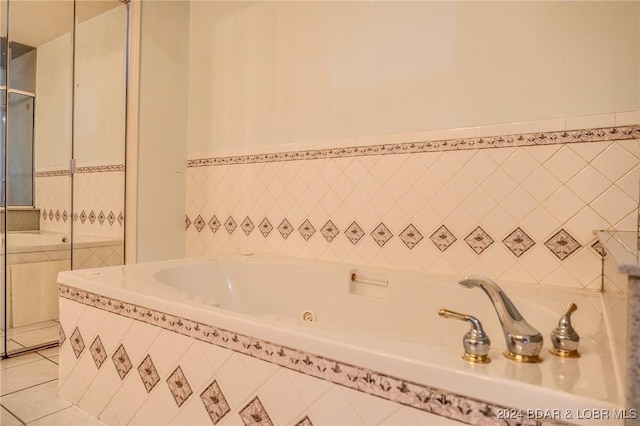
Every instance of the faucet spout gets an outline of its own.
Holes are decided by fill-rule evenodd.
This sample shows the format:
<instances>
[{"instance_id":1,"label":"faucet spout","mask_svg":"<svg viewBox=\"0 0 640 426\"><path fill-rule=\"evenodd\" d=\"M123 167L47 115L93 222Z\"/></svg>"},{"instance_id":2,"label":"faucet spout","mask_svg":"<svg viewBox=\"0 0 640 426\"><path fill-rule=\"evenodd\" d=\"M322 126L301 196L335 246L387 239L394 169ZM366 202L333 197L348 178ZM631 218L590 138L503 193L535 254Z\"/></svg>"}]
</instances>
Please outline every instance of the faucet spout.
<instances>
[{"instance_id":1,"label":"faucet spout","mask_svg":"<svg viewBox=\"0 0 640 426\"><path fill-rule=\"evenodd\" d=\"M540 332L530 325L522 316L513 303L502 289L494 282L491 279L478 275L466 277L458 283L467 288L472 288L476 287L482 289L492 302L502 327L507 347L507 351L503 354L508 358L520 362L542 362L539 356L543 343L543 338Z\"/></svg>"}]
</instances>

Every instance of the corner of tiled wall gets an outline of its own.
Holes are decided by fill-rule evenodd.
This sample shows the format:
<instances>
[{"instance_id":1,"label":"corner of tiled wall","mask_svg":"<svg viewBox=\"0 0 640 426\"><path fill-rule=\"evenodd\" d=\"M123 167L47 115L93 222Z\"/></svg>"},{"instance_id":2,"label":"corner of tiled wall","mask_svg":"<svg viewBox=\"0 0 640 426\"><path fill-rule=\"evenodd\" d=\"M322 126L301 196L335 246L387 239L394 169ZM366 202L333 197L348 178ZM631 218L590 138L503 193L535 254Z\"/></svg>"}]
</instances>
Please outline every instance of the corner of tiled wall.
<instances>
[{"instance_id":1,"label":"corner of tiled wall","mask_svg":"<svg viewBox=\"0 0 640 426\"><path fill-rule=\"evenodd\" d=\"M313 145L314 149L289 151L190 156L188 163L185 238L187 256L242 251L267 251L303 257L415 270L453 276L480 273L507 282L511 281L600 291L602 287L602 262L593 232L597 229L637 229L640 173L640 113L630 112L463 129L408 133L361 138L361 145L351 140Z\"/></svg>"}]
</instances>

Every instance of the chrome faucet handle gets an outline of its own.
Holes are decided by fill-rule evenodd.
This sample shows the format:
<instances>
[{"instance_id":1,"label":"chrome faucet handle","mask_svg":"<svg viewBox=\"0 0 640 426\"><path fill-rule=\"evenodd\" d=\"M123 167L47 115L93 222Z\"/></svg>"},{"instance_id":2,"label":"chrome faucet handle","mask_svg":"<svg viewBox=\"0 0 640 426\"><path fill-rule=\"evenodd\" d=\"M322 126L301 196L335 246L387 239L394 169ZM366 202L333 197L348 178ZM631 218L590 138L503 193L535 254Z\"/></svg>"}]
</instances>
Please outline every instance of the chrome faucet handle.
<instances>
[{"instance_id":1,"label":"chrome faucet handle","mask_svg":"<svg viewBox=\"0 0 640 426\"><path fill-rule=\"evenodd\" d=\"M474 275L465 278L458 283L465 288L480 288L489 298L494 307L502 328L507 349L503 354L509 359L517 362L532 363L543 362L539 355L543 344L543 338L540 332L529 324L522 316L513 303L503 290L493 281L486 277L478 275Z\"/></svg>"},{"instance_id":2,"label":"chrome faucet handle","mask_svg":"<svg viewBox=\"0 0 640 426\"><path fill-rule=\"evenodd\" d=\"M455 319L469 322L472 328L464 335L463 340L464 353L462 358L469 362L482 364L489 363L490 359L488 355L490 347L490 339L484 331L479 320L472 316L444 309L438 309L438 315L444 318L451 319Z\"/></svg>"},{"instance_id":3,"label":"chrome faucet handle","mask_svg":"<svg viewBox=\"0 0 640 426\"><path fill-rule=\"evenodd\" d=\"M563 313L558 323L558 325L551 333L551 341L554 347L549 350L554 355L569 358L577 358L581 356L577 350L579 342L579 335L574 329L571 323L571 314L578 309L576 303L570 303Z\"/></svg>"}]
</instances>

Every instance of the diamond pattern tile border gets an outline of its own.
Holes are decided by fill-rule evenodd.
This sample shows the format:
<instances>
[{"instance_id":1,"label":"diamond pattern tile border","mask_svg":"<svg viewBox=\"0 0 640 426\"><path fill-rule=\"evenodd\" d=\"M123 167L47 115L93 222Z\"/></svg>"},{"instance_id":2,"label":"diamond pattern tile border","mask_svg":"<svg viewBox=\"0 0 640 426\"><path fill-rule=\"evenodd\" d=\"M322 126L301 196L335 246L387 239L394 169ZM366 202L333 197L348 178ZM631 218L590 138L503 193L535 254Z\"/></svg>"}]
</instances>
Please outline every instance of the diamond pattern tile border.
<instances>
[{"instance_id":1,"label":"diamond pattern tile border","mask_svg":"<svg viewBox=\"0 0 640 426\"><path fill-rule=\"evenodd\" d=\"M96 336L95 340L90 347L90 351L94 361L97 369L101 369L100 368L107 357L104 347L99 336Z\"/></svg>"},{"instance_id":2,"label":"diamond pattern tile border","mask_svg":"<svg viewBox=\"0 0 640 426\"><path fill-rule=\"evenodd\" d=\"M79 358L80 354L81 354L85 347L85 345L79 329L80 328L76 327L70 338L71 345L73 349L76 359Z\"/></svg>"},{"instance_id":3,"label":"diamond pattern tile border","mask_svg":"<svg viewBox=\"0 0 640 426\"><path fill-rule=\"evenodd\" d=\"M257 396L249 402L239 413L242 420L245 426L252 426L256 425L265 426L270 426L274 425L264 407Z\"/></svg>"},{"instance_id":4,"label":"diamond pattern tile border","mask_svg":"<svg viewBox=\"0 0 640 426\"><path fill-rule=\"evenodd\" d=\"M571 236L568 232L563 229L561 229L545 242L545 246L555 255L561 260L563 260L580 248L581 244Z\"/></svg>"},{"instance_id":5,"label":"diamond pattern tile border","mask_svg":"<svg viewBox=\"0 0 640 426\"><path fill-rule=\"evenodd\" d=\"M309 418L310 417L306 416L303 418L294 425L296 426L313 426L313 424Z\"/></svg>"},{"instance_id":6,"label":"diamond pattern tile border","mask_svg":"<svg viewBox=\"0 0 640 426\"><path fill-rule=\"evenodd\" d=\"M278 230L284 239L287 239L289 235L293 232L293 228L290 222L285 218L280 224L278 227Z\"/></svg>"},{"instance_id":7,"label":"diamond pattern tile border","mask_svg":"<svg viewBox=\"0 0 640 426\"><path fill-rule=\"evenodd\" d=\"M255 226L249 217L247 215L241 224L241 228L245 234L247 236L252 232L255 227Z\"/></svg>"},{"instance_id":8,"label":"diamond pattern tile border","mask_svg":"<svg viewBox=\"0 0 640 426\"><path fill-rule=\"evenodd\" d=\"M273 227L270 221L265 217L261 222L259 225L259 229L262 234L265 238L270 234L273 229Z\"/></svg>"},{"instance_id":9,"label":"diamond pattern tile border","mask_svg":"<svg viewBox=\"0 0 640 426\"><path fill-rule=\"evenodd\" d=\"M479 226L471 232L465 239L465 241L474 252L479 255L495 241Z\"/></svg>"},{"instance_id":10,"label":"diamond pattern tile border","mask_svg":"<svg viewBox=\"0 0 640 426\"><path fill-rule=\"evenodd\" d=\"M237 225L235 221L232 216L229 216L225 223L225 228L229 234L232 234L237 227Z\"/></svg>"},{"instance_id":11,"label":"diamond pattern tile border","mask_svg":"<svg viewBox=\"0 0 640 426\"><path fill-rule=\"evenodd\" d=\"M193 392L186 378L183 373L179 365L170 376L167 380L167 383L176 403L178 407L181 407L186 400L191 396Z\"/></svg>"},{"instance_id":12,"label":"diamond pattern tile border","mask_svg":"<svg viewBox=\"0 0 640 426\"><path fill-rule=\"evenodd\" d=\"M211 419L214 425L218 423L231 409L218 384L215 380L206 389L200 396Z\"/></svg>"},{"instance_id":13,"label":"diamond pattern tile border","mask_svg":"<svg viewBox=\"0 0 640 426\"><path fill-rule=\"evenodd\" d=\"M352 244L355 245L358 243L365 234L361 228L355 220L344 232L344 233Z\"/></svg>"},{"instance_id":14,"label":"diamond pattern tile border","mask_svg":"<svg viewBox=\"0 0 640 426\"><path fill-rule=\"evenodd\" d=\"M160 380L160 378L156 368L149 354L148 354L141 363L138 368L138 371L147 392L150 393L151 391Z\"/></svg>"},{"instance_id":15,"label":"diamond pattern tile border","mask_svg":"<svg viewBox=\"0 0 640 426\"><path fill-rule=\"evenodd\" d=\"M194 220L194 225L199 233L200 232L201 232L205 225L205 222L201 215L198 215L195 221Z\"/></svg>"},{"instance_id":16,"label":"diamond pattern tile border","mask_svg":"<svg viewBox=\"0 0 640 426\"><path fill-rule=\"evenodd\" d=\"M208 225L213 233L216 233L219 228L220 228L221 224L216 216L214 215L210 220L208 223Z\"/></svg>"},{"instance_id":17,"label":"diamond pattern tile border","mask_svg":"<svg viewBox=\"0 0 640 426\"><path fill-rule=\"evenodd\" d=\"M321 233L327 241L328 242L330 243L340 232L333 222L329 219L322 228Z\"/></svg>"},{"instance_id":18,"label":"diamond pattern tile border","mask_svg":"<svg viewBox=\"0 0 640 426\"><path fill-rule=\"evenodd\" d=\"M431 241L435 244L438 249L443 252L449 248L457 239L449 230L444 224L430 236Z\"/></svg>"},{"instance_id":19,"label":"diamond pattern tile border","mask_svg":"<svg viewBox=\"0 0 640 426\"><path fill-rule=\"evenodd\" d=\"M114 364L119 375L122 381L124 378L131 369L132 368L132 364L126 351L122 343L115 352L112 357Z\"/></svg>"},{"instance_id":20,"label":"diamond pattern tile border","mask_svg":"<svg viewBox=\"0 0 640 426\"><path fill-rule=\"evenodd\" d=\"M303 223L298 229L303 238L304 238L306 242L316 231L311 223L308 219L303 222Z\"/></svg>"},{"instance_id":21,"label":"diamond pattern tile border","mask_svg":"<svg viewBox=\"0 0 640 426\"><path fill-rule=\"evenodd\" d=\"M66 335L61 325L59 328L59 346L62 347L62 346L66 340Z\"/></svg>"},{"instance_id":22,"label":"diamond pattern tile border","mask_svg":"<svg viewBox=\"0 0 640 426\"><path fill-rule=\"evenodd\" d=\"M527 235L519 226L502 241L505 246L517 257L519 257L532 247L535 243L533 239Z\"/></svg>"},{"instance_id":23,"label":"diamond pattern tile border","mask_svg":"<svg viewBox=\"0 0 640 426\"><path fill-rule=\"evenodd\" d=\"M371 233L371 235L376 242L380 246L378 247L382 247L394 236L384 223L381 222Z\"/></svg>"},{"instance_id":24,"label":"diamond pattern tile border","mask_svg":"<svg viewBox=\"0 0 640 426\"><path fill-rule=\"evenodd\" d=\"M583 246L562 228L544 244L558 259L563 260ZM516 257L520 257L537 243L521 228L517 228L501 241ZM476 254L480 255L496 241L480 226L478 226L465 237L464 241ZM444 253L458 238L443 223L430 237L431 241ZM424 237L414 224L410 224L398 235L409 250L415 247ZM380 248L384 247L388 241L393 238L393 232L381 221L370 234ZM361 240L365 233L356 220L343 232L354 246ZM322 228L320 233L330 244L340 232L330 218ZM316 234L316 229L307 218L298 229L305 242L309 240ZM286 240L295 229L286 217L277 228L281 236ZM258 228L265 238L270 234L273 228L268 218L264 217ZM241 225L245 235L249 235L255 227L248 215ZM230 235L238 226L230 215L224 225ZM208 224L214 234L221 225L215 214ZM195 225L199 232L205 225L201 215L198 215ZM190 221L187 215L186 220L186 228L190 227ZM595 243L590 246L597 251L599 247Z\"/></svg>"}]
</instances>

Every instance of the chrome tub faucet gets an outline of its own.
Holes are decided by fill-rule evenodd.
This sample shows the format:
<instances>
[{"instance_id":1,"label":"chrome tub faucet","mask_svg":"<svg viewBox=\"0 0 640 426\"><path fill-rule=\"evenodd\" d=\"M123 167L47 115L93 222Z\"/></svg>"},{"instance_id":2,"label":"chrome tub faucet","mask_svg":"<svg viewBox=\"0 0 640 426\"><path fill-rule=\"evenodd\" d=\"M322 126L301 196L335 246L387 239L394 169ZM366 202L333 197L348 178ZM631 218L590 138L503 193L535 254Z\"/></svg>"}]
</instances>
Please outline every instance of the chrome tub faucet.
<instances>
[{"instance_id":1,"label":"chrome tub faucet","mask_svg":"<svg viewBox=\"0 0 640 426\"><path fill-rule=\"evenodd\" d=\"M502 289L494 282L490 279L482 276L468 276L458 283L467 288L472 288L477 287L483 290L487 295L491 301L499 318L506 341L507 349L504 353L505 357L518 362L536 363L542 361L539 356L543 343L543 338L540 332L528 324Z\"/></svg>"}]
</instances>

